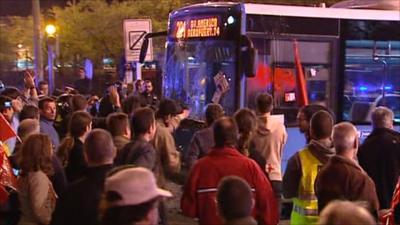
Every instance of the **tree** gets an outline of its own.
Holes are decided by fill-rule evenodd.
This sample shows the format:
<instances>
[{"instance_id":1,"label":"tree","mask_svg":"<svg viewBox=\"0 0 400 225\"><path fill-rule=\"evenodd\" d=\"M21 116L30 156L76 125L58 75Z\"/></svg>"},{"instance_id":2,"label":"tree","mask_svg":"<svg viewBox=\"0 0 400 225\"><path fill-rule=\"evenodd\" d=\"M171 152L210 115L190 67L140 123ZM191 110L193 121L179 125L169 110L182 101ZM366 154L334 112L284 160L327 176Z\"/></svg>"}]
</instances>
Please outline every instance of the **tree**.
<instances>
[{"instance_id":1,"label":"tree","mask_svg":"<svg viewBox=\"0 0 400 225\"><path fill-rule=\"evenodd\" d=\"M33 27L33 21L32 17L20 17L15 16L11 17L5 17L0 20L0 68L1 70L13 68L16 65L14 63L17 57L17 48L18 44L21 44L27 53L33 54L33 29L29 29Z\"/></svg>"},{"instance_id":2,"label":"tree","mask_svg":"<svg viewBox=\"0 0 400 225\"><path fill-rule=\"evenodd\" d=\"M122 25L124 19L141 18L151 18L154 31L165 29L167 24L168 14L170 11L181 6L184 2L181 0L176 0L126 1L122 2L114 1L108 3L102 0L82 0L75 4L70 2L66 8L54 7L52 10L56 16L56 18L59 28L59 33L61 58L65 61L70 61L81 58L89 58L93 60L99 65L103 57L110 57L116 59L123 53L123 30Z\"/></svg>"}]
</instances>

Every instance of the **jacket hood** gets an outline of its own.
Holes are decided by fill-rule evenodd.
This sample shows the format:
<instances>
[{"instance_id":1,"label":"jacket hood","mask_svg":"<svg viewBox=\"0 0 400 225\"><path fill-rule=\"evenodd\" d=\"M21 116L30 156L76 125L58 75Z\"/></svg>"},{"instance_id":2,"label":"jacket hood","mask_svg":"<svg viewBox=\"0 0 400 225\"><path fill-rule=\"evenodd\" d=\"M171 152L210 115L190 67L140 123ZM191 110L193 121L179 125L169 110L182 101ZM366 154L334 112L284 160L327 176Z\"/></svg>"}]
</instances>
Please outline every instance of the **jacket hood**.
<instances>
[{"instance_id":1,"label":"jacket hood","mask_svg":"<svg viewBox=\"0 0 400 225\"><path fill-rule=\"evenodd\" d=\"M273 133L277 128L278 130L279 126L282 123L269 115L260 115L262 116L258 116L258 121L257 132L261 135L266 135L270 133Z\"/></svg>"},{"instance_id":2,"label":"jacket hood","mask_svg":"<svg viewBox=\"0 0 400 225\"><path fill-rule=\"evenodd\" d=\"M308 146L308 147L313 155L319 160L323 163L326 163L331 156L335 155L335 150L332 142L330 141L323 142L321 141L315 140L311 140Z\"/></svg>"}]
</instances>

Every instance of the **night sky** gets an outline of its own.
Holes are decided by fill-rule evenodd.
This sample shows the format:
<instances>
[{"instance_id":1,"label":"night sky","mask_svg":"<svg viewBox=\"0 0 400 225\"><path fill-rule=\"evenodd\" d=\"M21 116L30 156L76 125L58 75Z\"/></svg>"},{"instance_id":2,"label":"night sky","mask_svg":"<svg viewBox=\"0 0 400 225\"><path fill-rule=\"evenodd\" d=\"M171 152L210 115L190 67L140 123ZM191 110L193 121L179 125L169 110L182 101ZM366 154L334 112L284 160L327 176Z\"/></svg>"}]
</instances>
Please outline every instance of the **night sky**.
<instances>
[{"instance_id":1,"label":"night sky","mask_svg":"<svg viewBox=\"0 0 400 225\"><path fill-rule=\"evenodd\" d=\"M32 0L0 0L0 16L26 16L31 15ZM65 6L65 5L68 0L40 0L40 3L41 11L48 9L55 5L61 6Z\"/></svg>"}]
</instances>

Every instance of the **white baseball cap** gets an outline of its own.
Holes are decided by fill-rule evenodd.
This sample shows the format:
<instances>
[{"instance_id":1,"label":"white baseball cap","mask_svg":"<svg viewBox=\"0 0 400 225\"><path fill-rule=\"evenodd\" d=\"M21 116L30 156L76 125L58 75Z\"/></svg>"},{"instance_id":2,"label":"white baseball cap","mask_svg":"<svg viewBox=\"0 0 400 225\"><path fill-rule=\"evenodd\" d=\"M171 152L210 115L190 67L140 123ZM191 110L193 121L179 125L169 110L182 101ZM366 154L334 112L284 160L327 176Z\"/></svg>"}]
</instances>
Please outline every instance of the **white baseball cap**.
<instances>
[{"instance_id":1,"label":"white baseball cap","mask_svg":"<svg viewBox=\"0 0 400 225\"><path fill-rule=\"evenodd\" d=\"M119 194L123 198L116 201L111 202L110 206L114 207L119 206L137 205L148 201L157 197L172 197L171 192L157 187L156 180L153 174L150 170L140 167L134 168L124 169L114 174L106 179L105 186L105 191L106 193L111 191Z\"/></svg>"}]
</instances>

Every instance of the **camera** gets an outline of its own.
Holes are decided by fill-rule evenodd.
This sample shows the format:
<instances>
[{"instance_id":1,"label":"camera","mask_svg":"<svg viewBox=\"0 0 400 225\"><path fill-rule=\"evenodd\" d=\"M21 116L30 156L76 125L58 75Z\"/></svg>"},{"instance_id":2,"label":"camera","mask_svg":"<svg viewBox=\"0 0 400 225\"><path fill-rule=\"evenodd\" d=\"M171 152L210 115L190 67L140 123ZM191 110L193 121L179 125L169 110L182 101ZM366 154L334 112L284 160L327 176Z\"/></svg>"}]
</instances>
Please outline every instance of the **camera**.
<instances>
[{"instance_id":1,"label":"camera","mask_svg":"<svg viewBox=\"0 0 400 225\"><path fill-rule=\"evenodd\" d=\"M11 101L7 101L5 102L4 103L4 107L8 108L12 107L12 102Z\"/></svg>"}]
</instances>

